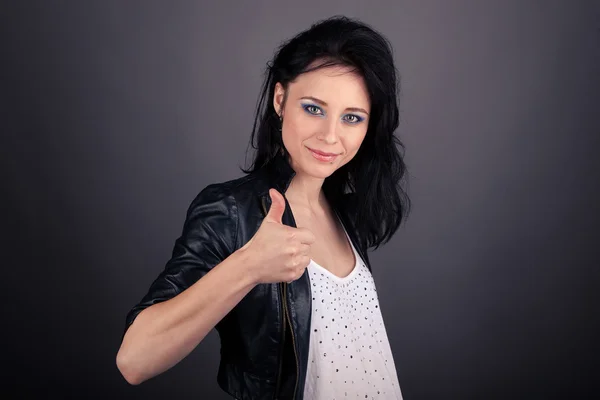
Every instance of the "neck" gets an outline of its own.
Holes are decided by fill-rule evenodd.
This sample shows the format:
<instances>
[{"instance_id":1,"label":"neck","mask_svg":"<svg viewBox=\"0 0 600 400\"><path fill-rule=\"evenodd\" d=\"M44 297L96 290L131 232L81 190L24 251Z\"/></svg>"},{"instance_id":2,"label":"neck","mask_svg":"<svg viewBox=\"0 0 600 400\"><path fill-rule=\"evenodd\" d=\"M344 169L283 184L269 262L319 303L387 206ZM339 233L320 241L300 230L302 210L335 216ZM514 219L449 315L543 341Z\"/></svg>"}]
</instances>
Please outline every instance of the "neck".
<instances>
[{"instance_id":1,"label":"neck","mask_svg":"<svg viewBox=\"0 0 600 400\"><path fill-rule=\"evenodd\" d=\"M301 173L297 173L291 180L285 195L289 202L303 208L312 213L320 214L326 207L326 199L322 187L324 180L305 175Z\"/></svg>"}]
</instances>

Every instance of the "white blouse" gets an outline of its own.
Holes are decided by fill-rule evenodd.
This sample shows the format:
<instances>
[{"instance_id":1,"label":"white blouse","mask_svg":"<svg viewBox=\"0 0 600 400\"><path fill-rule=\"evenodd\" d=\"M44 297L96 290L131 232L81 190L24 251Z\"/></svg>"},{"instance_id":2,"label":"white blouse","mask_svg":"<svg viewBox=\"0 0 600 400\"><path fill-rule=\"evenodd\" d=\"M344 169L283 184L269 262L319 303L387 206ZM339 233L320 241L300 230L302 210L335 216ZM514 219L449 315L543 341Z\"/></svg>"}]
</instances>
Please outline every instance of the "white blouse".
<instances>
[{"instance_id":1,"label":"white blouse","mask_svg":"<svg viewBox=\"0 0 600 400\"><path fill-rule=\"evenodd\" d=\"M311 334L310 338L308 367L304 391L304 399L402 399L399 383L393 357L381 313L373 277L349 239L356 261L355 267L349 275L342 278L333 274L312 260L307 267L311 283L312 301Z\"/></svg>"}]
</instances>

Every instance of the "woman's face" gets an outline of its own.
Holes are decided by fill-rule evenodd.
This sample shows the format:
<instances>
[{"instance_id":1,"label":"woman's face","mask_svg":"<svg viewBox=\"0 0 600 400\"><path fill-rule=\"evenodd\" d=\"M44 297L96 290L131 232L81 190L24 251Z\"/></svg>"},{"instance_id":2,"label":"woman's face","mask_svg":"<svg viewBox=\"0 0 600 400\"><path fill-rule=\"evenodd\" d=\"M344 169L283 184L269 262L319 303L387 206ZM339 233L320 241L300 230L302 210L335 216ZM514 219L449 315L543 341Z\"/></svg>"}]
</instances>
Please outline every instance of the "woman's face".
<instances>
[{"instance_id":1,"label":"woman's face","mask_svg":"<svg viewBox=\"0 0 600 400\"><path fill-rule=\"evenodd\" d=\"M370 105L367 89L361 76L350 72L347 67L333 66L318 69L298 76L295 82L289 84L287 98L283 111L281 111L284 97L284 88L279 82L275 86L274 107L278 114L283 117L282 136L284 144L291 157L291 165L297 174L304 174L318 178L324 179L351 160L358 151L367 131ZM332 153L331 157L315 154L315 152Z\"/></svg>"}]
</instances>

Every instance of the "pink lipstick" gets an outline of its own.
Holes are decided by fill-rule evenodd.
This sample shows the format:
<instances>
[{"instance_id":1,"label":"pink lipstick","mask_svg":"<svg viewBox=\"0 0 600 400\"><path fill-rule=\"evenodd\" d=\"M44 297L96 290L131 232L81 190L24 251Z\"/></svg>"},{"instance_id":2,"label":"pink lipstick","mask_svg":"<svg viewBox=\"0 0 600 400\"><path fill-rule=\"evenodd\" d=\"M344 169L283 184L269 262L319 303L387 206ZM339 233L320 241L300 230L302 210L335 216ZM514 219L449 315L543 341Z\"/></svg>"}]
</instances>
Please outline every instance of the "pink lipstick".
<instances>
[{"instance_id":1,"label":"pink lipstick","mask_svg":"<svg viewBox=\"0 0 600 400\"><path fill-rule=\"evenodd\" d=\"M329 162L333 161L337 158L338 154L330 153L326 153L311 149L307 147L307 148L315 159L325 162Z\"/></svg>"}]
</instances>

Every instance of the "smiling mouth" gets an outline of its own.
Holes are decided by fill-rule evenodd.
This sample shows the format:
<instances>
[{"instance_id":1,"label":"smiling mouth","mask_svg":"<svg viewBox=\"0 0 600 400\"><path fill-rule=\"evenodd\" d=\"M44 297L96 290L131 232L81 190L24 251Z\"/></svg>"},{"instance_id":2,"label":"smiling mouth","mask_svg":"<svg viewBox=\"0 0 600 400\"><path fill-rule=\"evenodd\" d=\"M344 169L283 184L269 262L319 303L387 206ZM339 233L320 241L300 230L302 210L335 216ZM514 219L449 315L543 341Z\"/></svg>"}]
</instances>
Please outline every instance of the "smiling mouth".
<instances>
[{"instance_id":1,"label":"smiling mouth","mask_svg":"<svg viewBox=\"0 0 600 400\"><path fill-rule=\"evenodd\" d=\"M339 154L332 154L326 155L328 154L323 154L307 147L307 148L313 157L318 160L321 161L331 162L337 158Z\"/></svg>"}]
</instances>

